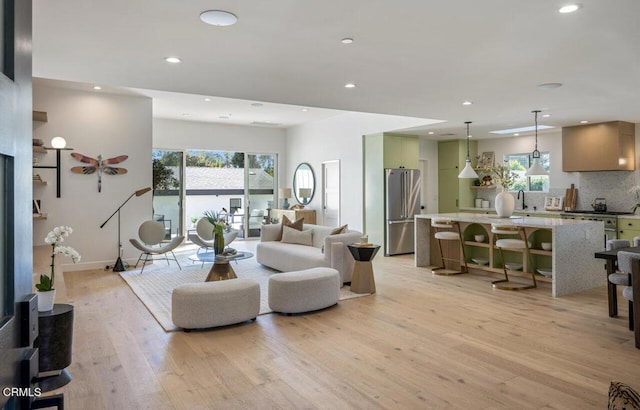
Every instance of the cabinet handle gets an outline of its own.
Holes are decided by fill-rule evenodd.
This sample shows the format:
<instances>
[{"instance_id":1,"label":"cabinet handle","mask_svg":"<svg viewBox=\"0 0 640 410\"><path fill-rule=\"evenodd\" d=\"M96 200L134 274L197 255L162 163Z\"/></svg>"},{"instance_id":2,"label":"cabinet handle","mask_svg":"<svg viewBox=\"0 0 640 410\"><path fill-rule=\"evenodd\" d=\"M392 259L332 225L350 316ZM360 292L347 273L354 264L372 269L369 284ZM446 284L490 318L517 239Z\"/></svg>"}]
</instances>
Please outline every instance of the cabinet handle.
<instances>
[{"instance_id":1,"label":"cabinet handle","mask_svg":"<svg viewBox=\"0 0 640 410\"><path fill-rule=\"evenodd\" d=\"M632 223L628 223L628 226L632 226Z\"/></svg>"}]
</instances>

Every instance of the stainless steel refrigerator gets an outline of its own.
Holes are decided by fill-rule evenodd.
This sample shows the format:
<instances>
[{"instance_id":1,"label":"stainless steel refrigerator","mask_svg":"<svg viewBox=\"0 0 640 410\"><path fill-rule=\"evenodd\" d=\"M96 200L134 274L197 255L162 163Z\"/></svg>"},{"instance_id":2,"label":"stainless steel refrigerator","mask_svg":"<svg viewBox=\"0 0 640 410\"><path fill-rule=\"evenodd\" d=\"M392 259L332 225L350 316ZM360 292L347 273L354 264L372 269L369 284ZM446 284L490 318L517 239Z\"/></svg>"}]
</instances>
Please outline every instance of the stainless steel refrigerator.
<instances>
[{"instance_id":1,"label":"stainless steel refrigerator","mask_svg":"<svg viewBox=\"0 0 640 410\"><path fill-rule=\"evenodd\" d=\"M420 171L412 169L385 169L386 182L385 187L385 213L386 217L385 224L385 255L405 254L414 252L414 215L420 214L420 200L421 180Z\"/></svg>"}]
</instances>

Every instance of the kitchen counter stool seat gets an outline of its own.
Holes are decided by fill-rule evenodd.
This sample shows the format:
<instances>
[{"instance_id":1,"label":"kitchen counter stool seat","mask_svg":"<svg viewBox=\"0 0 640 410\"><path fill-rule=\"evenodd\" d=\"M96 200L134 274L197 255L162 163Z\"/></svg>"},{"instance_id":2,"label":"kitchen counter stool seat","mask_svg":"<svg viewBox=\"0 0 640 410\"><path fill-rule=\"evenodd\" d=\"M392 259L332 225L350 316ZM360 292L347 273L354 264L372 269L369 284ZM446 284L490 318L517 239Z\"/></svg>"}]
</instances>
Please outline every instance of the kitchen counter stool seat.
<instances>
[{"instance_id":1,"label":"kitchen counter stool seat","mask_svg":"<svg viewBox=\"0 0 640 410\"><path fill-rule=\"evenodd\" d=\"M500 280L493 281L492 286L497 289L506 290L524 290L538 287L533 269L533 265L527 239L525 228L512 225L493 224L491 230L494 235L495 241L495 245L499 250L503 266L503 270L505 278ZM528 268L531 272L532 283L528 284L510 281L505 262L503 250L515 250L524 252L528 262ZM504 238L500 239L499 235L513 236L518 235L521 239L511 238Z\"/></svg>"},{"instance_id":2,"label":"kitchen counter stool seat","mask_svg":"<svg viewBox=\"0 0 640 410\"><path fill-rule=\"evenodd\" d=\"M431 226L435 229L434 237L438 242L438 247L443 265L432 269L432 273L438 275L455 275L468 272L468 270L461 232L459 222L436 220L435 219L431 221ZM442 241L458 241L460 246L462 258L459 258L445 256L442 247ZM459 270L447 269L446 266L446 261L455 261L459 266Z\"/></svg>"}]
</instances>

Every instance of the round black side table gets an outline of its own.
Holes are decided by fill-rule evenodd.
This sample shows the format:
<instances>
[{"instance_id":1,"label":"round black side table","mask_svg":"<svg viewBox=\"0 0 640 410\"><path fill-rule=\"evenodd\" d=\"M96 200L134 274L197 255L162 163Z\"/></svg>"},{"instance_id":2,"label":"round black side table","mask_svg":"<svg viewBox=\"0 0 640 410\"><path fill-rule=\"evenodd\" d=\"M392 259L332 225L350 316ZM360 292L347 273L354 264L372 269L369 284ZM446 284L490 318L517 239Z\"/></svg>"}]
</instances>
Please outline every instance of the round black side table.
<instances>
[{"instance_id":1,"label":"round black side table","mask_svg":"<svg viewBox=\"0 0 640 410\"><path fill-rule=\"evenodd\" d=\"M371 261L375 256L380 248L380 245L373 245L363 246L356 244L346 245L355 260L355 264L351 282L350 290L355 293L375 293L376 291L373 269Z\"/></svg>"},{"instance_id":2,"label":"round black side table","mask_svg":"<svg viewBox=\"0 0 640 410\"><path fill-rule=\"evenodd\" d=\"M54 390L65 385L71 381L71 376L65 368L71 364L72 360L73 327L74 311L73 306L68 304L55 304L53 311L43 312L39 312L38 324L39 326L39 334L33 345L39 349L39 371L37 380L43 392Z\"/></svg>"}]
</instances>

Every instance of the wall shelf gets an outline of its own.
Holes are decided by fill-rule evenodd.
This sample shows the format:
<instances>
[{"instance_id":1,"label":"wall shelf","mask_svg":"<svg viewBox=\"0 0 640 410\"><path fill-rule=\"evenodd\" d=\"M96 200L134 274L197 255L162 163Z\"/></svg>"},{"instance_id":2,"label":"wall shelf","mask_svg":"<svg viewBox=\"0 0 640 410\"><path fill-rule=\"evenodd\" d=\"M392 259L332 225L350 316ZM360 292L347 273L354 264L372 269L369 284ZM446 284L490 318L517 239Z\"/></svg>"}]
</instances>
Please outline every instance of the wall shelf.
<instances>
[{"instance_id":1,"label":"wall shelf","mask_svg":"<svg viewBox=\"0 0 640 410\"><path fill-rule=\"evenodd\" d=\"M47 116L47 112L39 111L32 111L32 121L43 122L47 122L48 120Z\"/></svg>"},{"instance_id":2,"label":"wall shelf","mask_svg":"<svg viewBox=\"0 0 640 410\"><path fill-rule=\"evenodd\" d=\"M47 214L45 213L34 213L33 215L33 219L36 220L40 220L47 219Z\"/></svg>"}]
</instances>

